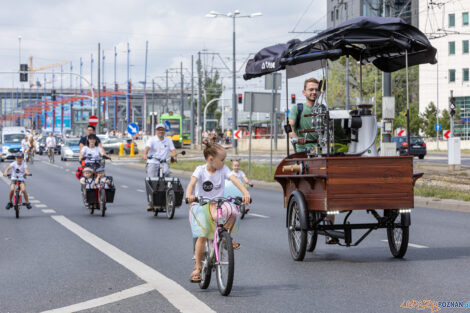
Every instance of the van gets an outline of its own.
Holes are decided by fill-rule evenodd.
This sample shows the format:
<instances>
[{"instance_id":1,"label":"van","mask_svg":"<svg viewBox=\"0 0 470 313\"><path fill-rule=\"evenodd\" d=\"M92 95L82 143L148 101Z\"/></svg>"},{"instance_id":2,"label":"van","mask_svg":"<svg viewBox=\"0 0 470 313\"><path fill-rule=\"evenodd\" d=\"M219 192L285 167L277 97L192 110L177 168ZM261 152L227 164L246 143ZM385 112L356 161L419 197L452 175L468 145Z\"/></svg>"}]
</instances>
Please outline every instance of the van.
<instances>
[{"instance_id":1,"label":"van","mask_svg":"<svg viewBox=\"0 0 470 313\"><path fill-rule=\"evenodd\" d=\"M1 142L2 143L1 152L2 152L0 161L2 162L7 159L14 159L17 153L21 152L21 142L27 134L25 127L5 127L2 129Z\"/></svg>"}]
</instances>

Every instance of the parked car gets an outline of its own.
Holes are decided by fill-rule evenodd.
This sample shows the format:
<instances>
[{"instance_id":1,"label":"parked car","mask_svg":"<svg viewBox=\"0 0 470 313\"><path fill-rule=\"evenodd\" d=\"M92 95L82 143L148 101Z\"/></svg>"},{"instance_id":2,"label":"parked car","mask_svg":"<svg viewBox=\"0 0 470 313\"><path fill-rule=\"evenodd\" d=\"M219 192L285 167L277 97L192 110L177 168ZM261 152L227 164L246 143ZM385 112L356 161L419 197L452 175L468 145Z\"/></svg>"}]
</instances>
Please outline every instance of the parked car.
<instances>
[{"instance_id":1,"label":"parked car","mask_svg":"<svg viewBox=\"0 0 470 313\"><path fill-rule=\"evenodd\" d=\"M124 146L124 151L126 154L130 154L130 145L133 141L132 139L112 137L107 138L109 139L103 139L102 142L103 149L109 154L119 154L119 152L121 144L125 145ZM137 145L138 144L134 143L134 153L138 155L138 150Z\"/></svg>"},{"instance_id":2,"label":"parked car","mask_svg":"<svg viewBox=\"0 0 470 313\"><path fill-rule=\"evenodd\" d=\"M72 159L76 159L78 160L80 152L80 145L79 147L80 138L75 138L71 139L66 139L63 145L61 146L60 155L62 161L66 161Z\"/></svg>"},{"instance_id":3,"label":"parked car","mask_svg":"<svg viewBox=\"0 0 470 313\"><path fill-rule=\"evenodd\" d=\"M409 155L416 156L423 160L427 152L426 148L426 144L423 139L419 136L410 136L410 151ZM408 144L406 136L396 136L392 138L392 142L396 142L397 155L399 156L408 155Z\"/></svg>"}]
</instances>

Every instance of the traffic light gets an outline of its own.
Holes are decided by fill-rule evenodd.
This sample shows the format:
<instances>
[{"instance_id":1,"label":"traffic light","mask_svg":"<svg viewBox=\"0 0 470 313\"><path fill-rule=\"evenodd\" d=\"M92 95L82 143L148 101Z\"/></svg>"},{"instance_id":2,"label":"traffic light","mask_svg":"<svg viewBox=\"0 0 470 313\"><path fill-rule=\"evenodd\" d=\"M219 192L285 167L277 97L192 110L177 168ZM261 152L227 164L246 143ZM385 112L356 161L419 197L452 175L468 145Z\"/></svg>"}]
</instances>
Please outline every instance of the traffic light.
<instances>
[{"instance_id":1,"label":"traffic light","mask_svg":"<svg viewBox=\"0 0 470 313\"><path fill-rule=\"evenodd\" d=\"M241 104L242 104L243 100L243 95L242 94L238 94L238 103Z\"/></svg>"},{"instance_id":2,"label":"traffic light","mask_svg":"<svg viewBox=\"0 0 470 313\"><path fill-rule=\"evenodd\" d=\"M56 101L56 90L54 89L52 90L51 91L51 99L52 101Z\"/></svg>"},{"instance_id":3,"label":"traffic light","mask_svg":"<svg viewBox=\"0 0 470 313\"><path fill-rule=\"evenodd\" d=\"M295 94L291 94L291 104L295 104L296 102L296 95Z\"/></svg>"},{"instance_id":4,"label":"traffic light","mask_svg":"<svg viewBox=\"0 0 470 313\"><path fill-rule=\"evenodd\" d=\"M455 114L455 97L451 97L450 99L449 112L451 116L454 116Z\"/></svg>"},{"instance_id":5,"label":"traffic light","mask_svg":"<svg viewBox=\"0 0 470 313\"><path fill-rule=\"evenodd\" d=\"M28 80L28 72L27 74L28 68L28 64L20 64L20 82L27 82Z\"/></svg>"}]
</instances>

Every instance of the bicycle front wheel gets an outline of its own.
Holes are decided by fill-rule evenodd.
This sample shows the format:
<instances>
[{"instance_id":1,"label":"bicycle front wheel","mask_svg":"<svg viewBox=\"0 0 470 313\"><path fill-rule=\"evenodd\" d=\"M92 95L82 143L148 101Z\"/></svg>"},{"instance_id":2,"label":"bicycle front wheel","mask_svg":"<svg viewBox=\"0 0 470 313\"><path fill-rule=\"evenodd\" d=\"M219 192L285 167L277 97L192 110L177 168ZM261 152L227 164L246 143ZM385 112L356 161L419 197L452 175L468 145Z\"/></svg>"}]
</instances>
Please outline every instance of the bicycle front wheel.
<instances>
[{"instance_id":1,"label":"bicycle front wheel","mask_svg":"<svg viewBox=\"0 0 470 313\"><path fill-rule=\"evenodd\" d=\"M206 289L209 287L211 279L212 269L212 262L210 254L211 254L211 246L209 242L209 240L207 240L203 258L202 261L201 280L199 283L199 287L202 289Z\"/></svg>"},{"instance_id":2,"label":"bicycle front wheel","mask_svg":"<svg viewBox=\"0 0 470 313\"><path fill-rule=\"evenodd\" d=\"M217 243L218 247L218 255L219 261L216 265L217 282L219 291L223 296L228 296L230 293L232 288L234 276L234 254L231 235L227 231L223 231L219 233L219 239Z\"/></svg>"}]
</instances>

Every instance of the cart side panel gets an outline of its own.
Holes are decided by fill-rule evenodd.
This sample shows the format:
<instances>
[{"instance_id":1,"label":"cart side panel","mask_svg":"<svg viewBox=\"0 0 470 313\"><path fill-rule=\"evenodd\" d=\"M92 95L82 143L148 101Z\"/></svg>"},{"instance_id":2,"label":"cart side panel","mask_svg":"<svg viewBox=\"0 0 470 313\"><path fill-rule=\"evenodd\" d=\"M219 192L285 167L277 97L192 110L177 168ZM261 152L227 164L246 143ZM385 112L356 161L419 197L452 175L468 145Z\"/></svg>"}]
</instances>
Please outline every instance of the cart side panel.
<instances>
[{"instance_id":1,"label":"cart side panel","mask_svg":"<svg viewBox=\"0 0 470 313\"><path fill-rule=\"evenodd\" d=\"M327 191L328 189L328 209L333 210L378 209L391 209L410 208L414 207L413 180L413 161L412 157L349 157L347 158L328 158L327 162L328 178Z\"/></svg>"},{"instance_id":2,"label":"cart side panel","mask_svg":"<svg viewBox=\"0 0 470 313\"><path fill-rule=\"evenodd\" d=\"M327 194L326 190L326 186L323 179L319 179L311 178L307 178L288 179L290 180L286 185L286 196L285 201L287 201L294 190L298 190L302 192L305 197L307 204L308 210L327 210L326 196Z\"/></svg>"}]
</instances>

